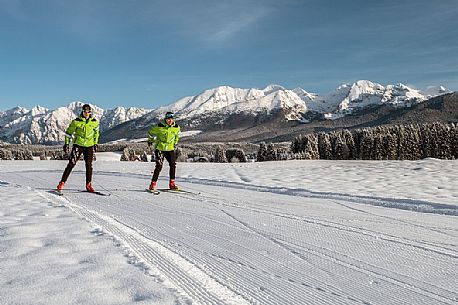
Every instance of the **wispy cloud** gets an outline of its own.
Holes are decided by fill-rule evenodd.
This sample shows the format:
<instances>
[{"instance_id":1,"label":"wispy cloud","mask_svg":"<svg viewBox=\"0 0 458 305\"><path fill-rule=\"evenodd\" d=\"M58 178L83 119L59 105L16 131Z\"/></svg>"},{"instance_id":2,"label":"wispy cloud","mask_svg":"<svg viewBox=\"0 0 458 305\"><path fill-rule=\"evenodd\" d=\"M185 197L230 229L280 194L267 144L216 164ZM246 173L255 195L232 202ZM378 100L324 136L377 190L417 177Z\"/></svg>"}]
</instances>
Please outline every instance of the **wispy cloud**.
<instances>
[{"instance_id":1,"label":"wispy cloud","mask_svg":"<svg viewBox=\"0 0 458 305\"><path fill-rule=\"evenodd\" d=\"M103 0L97 1L83 0L77 1L43 0L32 6L23 0L0 0L0 11L17 21L23 21L30 18L38 23L50 25L79 39L93 41L109 39L116 36L119 31L140 30L149 31L154 36L164 32L173 35L178 39L187 39L201 43L212 44L222 44L231 40L249 30L271 14L275 6L275 2L271 0L236 0L220 1L198 0L189 1L181 0L168 0L148 1L144 0L132 1L119 1Z\"/></svg>"},{"instance_id":2,"label":"wispy cloud","mask_svg":"<svg viewBox=\"0 0 458 305\"><path fill-rule=\"evenodd\" d=\"M213 29L207 37L201 37L206 41L210 43L215 42L223 42L228 40L238 35L261 19L267 15L267 10L261 10L245 15L241 15L237 16L237 19L232 20L228 20L219 24L217 28Z\"/></svg>"},{"instance_id":3,"label":"wispy cloud","mask_svg":"<svg viewBox=\"0 0 458 305\"><path fill-rule=\"evenodd\" d=\"M227 42L249 30L263 20L269 17L276 7L274 1L249 0L211 1L200 0L185 2L187 1L173 0L157 4L155 4L145 11L152 24L159 22L163 26L174 29L177 35L203 43L223 43Z\"/></svg>"}]
</instances>

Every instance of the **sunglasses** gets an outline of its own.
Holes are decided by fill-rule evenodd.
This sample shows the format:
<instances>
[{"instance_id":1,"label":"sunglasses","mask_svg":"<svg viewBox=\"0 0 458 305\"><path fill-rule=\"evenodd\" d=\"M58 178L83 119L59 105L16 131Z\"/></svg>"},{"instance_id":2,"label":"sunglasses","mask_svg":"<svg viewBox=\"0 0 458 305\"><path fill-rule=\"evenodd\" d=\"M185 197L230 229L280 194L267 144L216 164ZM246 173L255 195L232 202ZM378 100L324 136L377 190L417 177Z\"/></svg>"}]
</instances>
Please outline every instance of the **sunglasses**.
<instances>
[{"instance_id":1,"label":"sunglasses","mask_svg":"<svg viewBox=\"0 0 458 305\"><path fill-rule=\"evenodd\" d=\"M174 116L172 115L168 115L167 114L166 119L174 119Z\"/></svg>"},{"instance_id":2,"label":"sunglasses","mask_svg":"<svg viewBox=\"0 0 458 305\"><path fill-rule=\"evenodd\" d=\"M87 113L91 113L91 110L83 110L83 112Z\"/></svg>"}]
</instances>

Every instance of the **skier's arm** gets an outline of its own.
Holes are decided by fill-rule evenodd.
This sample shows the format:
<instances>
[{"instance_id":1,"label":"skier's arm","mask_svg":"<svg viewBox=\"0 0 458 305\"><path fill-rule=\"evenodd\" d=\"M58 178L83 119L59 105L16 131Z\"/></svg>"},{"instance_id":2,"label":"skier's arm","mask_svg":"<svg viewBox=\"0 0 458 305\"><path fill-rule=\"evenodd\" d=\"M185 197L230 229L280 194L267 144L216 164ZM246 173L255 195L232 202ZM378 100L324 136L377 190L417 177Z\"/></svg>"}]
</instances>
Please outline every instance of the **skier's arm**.
<instances>
[{"instance_id":1,"label":"skier's arm","mask_svg":"<svg viewBox=\"0 0 458 305\"><path fill-rule=\"evenodd\" d=\"M180 127L178 127L178 129L175 135L174 147L176 145L177 145L179 138L180 131Z\"/></svg>"},{"instance_id":2,"label":"skier's arm","mask_svg":"<svg viewBox=\"0 0 458 305\"><path fill-rule=\"evenodd\" d=\"M98 144L99 136L99 123L97 120L97 124L95 128L94 129L94 144L96 145Z\"/></svg>"},{"instance_id":3,"label":"skier's arm","mask_svg":"<svg viewBox=\"0 0 458 305\"><path fill-rule=\"evenodd\" d=\"M150 130L149 132L148 141L148 142L152 144L156 141L158 130L157 126L153 126Z\"/></svg>"},{"instance_id":4,"label":"skier's arm","mask_svg":"<svg viewBox=\"0 0 458 305\"><path fill-rule=\"evenodd\" d=\"M66 131L65 136L65 144L68 145L73 137L73 135L76 129L76 122L74 121L72 121Z\"/></svg>"}]
</instances>

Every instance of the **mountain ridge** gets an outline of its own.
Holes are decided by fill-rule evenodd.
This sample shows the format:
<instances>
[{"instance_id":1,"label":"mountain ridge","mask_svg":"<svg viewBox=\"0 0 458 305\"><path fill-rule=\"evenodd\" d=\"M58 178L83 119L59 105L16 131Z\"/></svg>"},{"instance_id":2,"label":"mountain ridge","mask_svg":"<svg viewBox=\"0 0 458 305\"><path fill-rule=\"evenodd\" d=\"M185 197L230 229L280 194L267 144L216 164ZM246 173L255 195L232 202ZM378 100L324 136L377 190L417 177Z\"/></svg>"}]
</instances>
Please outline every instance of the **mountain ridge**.
<instances>
[{"instance_id":1,"label":"mountain ridge","mask_svg":"<svg viewBox=\"0 0 458 305\"><path fill-rule=\"evenodd\" d=\"M79 116L82 105L86 103L79 101L75 101L65 106L50 110L40 106L36 106L29 110L23 107L16 107L0 113L0 137L3 141L11 143L30 144L58 144L63 142L65 137L65 130L73 119ZM100 124L101 132L132 119L139 117L150 111L147 109L131 107L128 108L120 107L105 110L92 104L93 116L100 120Z\"/></svg>"},{"instance_id":2,"label":"mountain ridge","mask_svg":"<svg viewBox=\"0 0 458 305\"><path fill-rule=\"evenodd\" d=\"M386 105L396 108L409 108L421 103L432 97L452 92L441 86L428 87L424 93L418 90L402 84L384 86L367 80L360 80L351 84L342 84L333 91L324 95L309 92L301 88L288 89L279 85L271 84L262 89L252 88L235 88L226 85L208 89L197 95L184 97L168 105L153 109L117 107L113 109L105 110L93 104L93 115L101 120L101 141L107 142L122 139L133 139L144 138L149 128L160 120L166 111L174 111L183 130L199 130L206 132L229 130L245 130L261 124L283 128L297 124L304 124L318 120L339 120L357 113ZM78 115L83 102L75 101L66 106L51 110L37 105L30 110L22 107L16 107L0 113L0 139L12 143L55 144L63 141L65 129L73 118ZM240 138L247 138L241 134Z\"/></svg>"}]
</instances>

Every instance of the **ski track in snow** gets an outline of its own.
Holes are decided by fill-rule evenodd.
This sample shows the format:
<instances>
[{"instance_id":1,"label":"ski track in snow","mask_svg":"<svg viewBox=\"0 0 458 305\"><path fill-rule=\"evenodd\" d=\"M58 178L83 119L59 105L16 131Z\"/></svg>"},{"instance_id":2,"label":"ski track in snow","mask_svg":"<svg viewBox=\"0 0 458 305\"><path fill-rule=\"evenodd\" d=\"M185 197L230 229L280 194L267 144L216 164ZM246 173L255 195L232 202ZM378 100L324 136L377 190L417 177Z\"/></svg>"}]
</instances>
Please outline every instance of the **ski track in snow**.
<instances>
[{"instance_id":1,"label":"ski track in snow","mask_svg":"<svg viewBox=\"0 0 458 305\"><path fill-rule=\"evenodd\" d=\"M249 184L251 179L238 173L241 182L225 182L194 178L179 179L183 188L200 193L199 195L180 193L165 193L155 196L144 191L149 179L148 175L106 170L93 172L104 185L94 182L95 187L112 195L105 197L80 192L77 182L84 179L84 171L74 170L66 187L64 197L56 196L43 187L43 181L57 181L62 171L58 170L6 171L0 174L1 183L14 184L37 191L51 201L64 205L125 245L138 260L155 275L164 279L164 285L175 290L189 303L204 304L456 304L458 297L457 269L458 249L457 206L426 201L364 196L286 188L275 188Z\"/></svg>"},{"instance_id":2,"label":"ski track in snow","mask_svg":"<svg viewBox=\"0 0 458 305\"><path fill-rule=\"evenodd\" d=\"M217 181L200 178L180 178L180 180L186 182L194 184L202 184L210 186L217 186L230 188L250 190L260 192L264 192L282 194L309 198L328 199L333 199L355 203L368 204L376 206L380 206L427 213L431 213L458 216L458 205L454 205L416 199L396 198L369 196L365 196L333 192L320 192L308 190L282 187L270 187L248 184L253 180L237 172L237 178L240 182L233 181L229 182ZM110 176L127 177L149 179L150 175L130 173L123 173L107 171L96 171L94 175ZM119 188L112 191L119 191L124 190L124 188ZM27 172L34 172L33 170ZM59 173L61 171L54 171Z\"/></svg>"}]
</instances>

